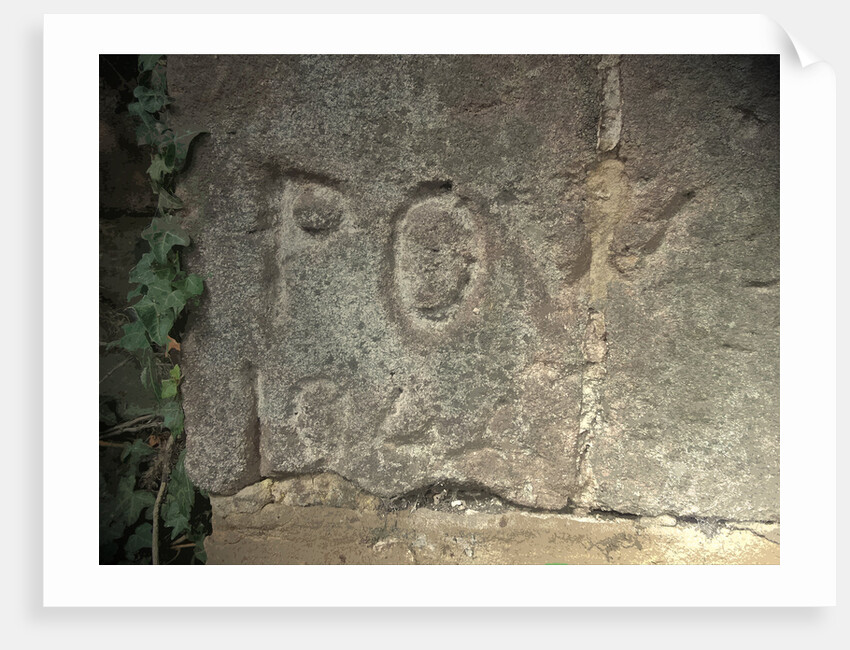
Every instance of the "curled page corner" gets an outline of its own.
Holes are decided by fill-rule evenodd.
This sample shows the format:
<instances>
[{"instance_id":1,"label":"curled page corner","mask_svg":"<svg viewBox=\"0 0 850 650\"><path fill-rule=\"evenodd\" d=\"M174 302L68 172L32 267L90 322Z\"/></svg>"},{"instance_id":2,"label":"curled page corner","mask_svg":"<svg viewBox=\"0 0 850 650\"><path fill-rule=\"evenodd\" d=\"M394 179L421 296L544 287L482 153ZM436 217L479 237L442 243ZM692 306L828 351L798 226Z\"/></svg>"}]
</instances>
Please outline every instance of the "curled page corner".
<instances>
[{"instance_id":1,"label":"curled page corner","mask_svg":"<svg viewBox=\"0 0 850 650\"><path fill-rule=\"evenodd\" d=\"M823 59L809 49L799 38L795 38L784 26L774 19L767 18L773 22L777 29L782 33L781 54L795 58L799 63L801 68L804 69L814 64L823 62Z\"/></svg>"}]
</instances>

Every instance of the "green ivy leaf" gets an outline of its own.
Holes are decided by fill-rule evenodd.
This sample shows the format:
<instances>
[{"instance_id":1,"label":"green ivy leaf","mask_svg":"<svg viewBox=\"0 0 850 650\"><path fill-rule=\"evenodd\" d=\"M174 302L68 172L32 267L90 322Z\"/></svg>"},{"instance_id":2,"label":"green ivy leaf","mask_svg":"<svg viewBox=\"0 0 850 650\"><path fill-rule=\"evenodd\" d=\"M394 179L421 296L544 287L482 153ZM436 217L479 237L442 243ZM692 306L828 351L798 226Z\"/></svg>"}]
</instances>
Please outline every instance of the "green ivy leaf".
<instances>
[{"instance_id":1,"label":"green ivy leaf","mask_svg":"<svg viewBox=\"0 0 850 650\"><path fill-rule=\"evenodd\" d=\"M149 300L158 306L158 311L162 312L170 307L166 304L171 293L171 287L170 283L162 282L157 282L149 285L145 295Z\"/></svg>"},{"instance_id":2,"label":"green ivy leaf","mask_svg":"<svg viewBox=\"0 0 850 650\"><path fill-rule=\"evenodd\" d=\"M126 462L129 458L129 462L135 466L144 459L156 453L154 449L153 449L141 439L135 439L132 444L127 442L122 450L121 457L122 462Z\"/></svg>"},{"instance_id":3,"label":"green ivy leaf","mask_svg":"<svg viewBox=\"0 0 850 650\"><path fill-rule=\"evenodd\" d=\"M176 397L178 391L177 382L171 379L166 380L162 380L161 385L161 399L170 399Z\"/></svg>"},{"instance_id":4,"label":"green ivy leaf","mask_svg":"<svg viewBox=\"0 0 850 650\"><path fill-rule=\"evenodd\" d=\"M153 70L164 56L165 55L139 55L138 60L138 66L140 71L144 72Z\"/></svg>"},{"instance_id":5,"label":"green ivy leaf","mask_svg":"<svg viewBox=\"0 0 850 650\"><path fill-rule=\"evenodd\" d=\"M136 130L137 142L140 144L147 144L151 145L159 141L164 126L150 113L146 111L143 102L135 102L128 105L128 111L140 120L141 124L137 126Z\"/></svg>"},{"instance_id":6,"label":"green ivy leaf","mask_svg":"<svg viewBox=\"0 0 850 650\"><path fill-rule=\"evenodd\" d=\"M126 556L128 560L134 559L141 550L152 547L152 526L150 522L145 522L137 526L133 534L129 537L125 546Z\"/></svg>"},{"instance_id":7,"label":"green ivy leaf","mask_svg":"<svg viewBox=\"0 0 850 650\"><path fill-rule=\"evenodd\" d=\"M155 217L148 228L142 234L143 238L149 241L154 260L159 264L166 264L168 254L174 246L187 246L190 242L188 235L179 225L173 216L169 215L165 217ZM163 188L160 194L160 198L165 194L171 195Z\"/></svg>"},{"instance_id":8,"label":"green ivy leaf","mask_svg":"<svg viewBox=\"0 0 850 650\"><path fill-rule=\"evenodd\" d=\"M179 224L176 218L171 215L163 217L155 217L147 228L142 233L142 237L151 243L166 234L174 236L181 240L181 245L186 245L190 242L188 236Z\"/></svg>"},{"instance_id":9,"label":"green ivy leaf","mask_svg":"<svg viewBox=\"0 0 850 650\"><path fill-rule=\"evenodd\" d=\"M142 124L138 125L136 130L137 142L141 145L149 145L159 150L162 143L172 137L170 130L161 122L149 113L144 111L139 103L137 111L139 111L138 116L142 121ZM136 114L134 111L129 112Z\"/></svg>"},{"instance_id":10,"label":"green ivy leaf","mask_svg":"<svg viewBox=\"0 0 850 650\"><path fill-rule=\"evenodd\" d=\"M170 291L171 285L176 278L177 274L173 265L167 263L167 260L163 262L158 261L154 252L151 251L144 254L135 267L131 270L130 277L130 282L138 284L145 287L158 286L162 287ZM141 293L147 293L147 291L142 292L137 288L128 294L128 300Z\"/></svg>"},{"instance_id":11,"label":"green ivy leaf","mask_svg":"<svg viewBox=\"0 0 850 650\"><path fill-rule=\"evenodd\" d=\"M148 285L157 281L158 277L153 267L156 261L153 253L149 252L144 254L135 267L131 270L129 278L130 282L142 285Z\"/></svg>"},{"instance_id":12,"label":"green ivy leaf","mask_svg":"<svg viewBox=\"0 0 850 650\"><path fill-rule=\"evenodd\" d=\"M135 321L122 326L124 334L118 342L119 346L129 351L142 350L150 347L150 342L147 337L144 325L139 321Z\"/></svg>"},{"instance_id":13,"label":"green ivy leaf","mask_svg":"<svg viewBox=\"0 0 850 650\"><path fill-rule=\"evenodd\" d=\"M158 155L153 157L151 164L147 169L147 173L153 183L160 185L162 182L165 176L173 171L173 166L169 167L165 160Z\"/></svg>"},{"instance_id":14,"label":"green ivy leaf","mask_svg":"<svg viewBox=\"0 0 850 650\"><path fill-rule=\"evenodd\" d=\"M159 328L157 336L154 340L158 345L165 347L167 343L169 333L173 327L178 316L171 310L169 310L160 315Z\"/></svg>"},{"instance_id":15,"label":"green ivy leaf","mask_svg":"<svg viewBox=\"0 0 850 650\"><path fill-rule=\"evenodd\" d=\"M173 540L190 529L190 517L195 498L195 490L186 473L184 464L185 456L185 449L180 454L177 462L169 480L163 519L166 526L172 529L171 538Z\"/></svg>"},{"instance_id":16,"label":"green ivy leaf","mask_svg":"<svg viewBox=\"0 0 850 650\"><path fill-rule=\"evenodd\" d=\"M154 338L158 335L159 323L159 314L156 304L144 295L141 300L132 306L138 317L139 322L141 322L150 338Z\"/></svg>"},{"instance_id":17,"label":"green ivy leaf","mask_svg":"<svg viewBox=\"0 0 850 650\"><path fill-rule=\"evenodd\" d=\"M144 125L153 128L157 121L155 117L149 114L149 112L145 110L143 103L139 101L136 101L129 104L127 108L129 113L142 121Z\"/></svg>"},{"instance_id":18,"label":"green ivy leaf","mask_svg":"<svg viewBox=\"0 0 850 650\"><path fill-rule=\"evenodd\" d=\"M125 528L132 526L138 519L143 510L154 505L155 499L154 495L150 492L143 490L136 490L135 487L136 478L135 474L128 474L121 477L119 481L116 503L116 519L123 520Z\"/></svg>"},{"instance_id":19,"label":"green ivy leaf","mask_svg":"<svg viewBox=\"0 0 850 650\"><path fill-rule=\"evenodd\" d=\"M130 291L127 295L127 300L129 304L137 297L143 294L143 285L140 284Z\"/></svg>"},{"instance_id":20,"label":"green ivy leaf","mask_svg":"<svg viewBox=\"0 0 850 650\"><path fill-rule=\"evenodd\" d=\"M184 420L184 416L182 408L178 402L174 400L170 400L162 403L159 408L158 412L163 418L163 427L169 430L178 438L182 435Z\"/></svg>"},{"instance_id":21,"label":"green ivy leaf","mask_svg":"<svg viewBox=\"0 0 850 650\"><path fill-rule=\"evenodd\" d=\"M163 90L158 90L141 85L138 85L134 90L134 96L138 101L143 111L152 114L159 112L163 108L170 103L170 98L164 94Z\"/></svg>"},{"instance_id":22,"label":"green ivy leaf","mask_svg":"<svg viewBox=\"0 0 850 650\"><path fill-rule=\"evenodd\" d=\"M179 365L177 364L169 371L169 379L162 381L162 386L161 397L164 399L168 399L176 397L179 384L181 380L181 371Z\"/></svg>"},{"instance_id":23,"label":"green ivy leaf","mask_svg":"<svg viewBox=\"0 0 850 650\"><path fill-rule=\"evenodd\" d=\"M199 275L193 274L189 274L186 278L179 282L175 282L175 286L185 294L187 298L202 295L204 286L203 280Z\"/></svg>"},{"instance_id":24,"label":"green ivy leaf","mask_svg":"<svg viewBox=\"0 0 850 650\"><path fill-rule=\"evenodd\" d=\"M187 297L183 291L179 290L170 291L163 300L163 304L165 307L173 310L175 314L179 316L186 303Z\"/></svg>"},{"instance_id":25,"label":"green ivy leaf","mask_svg":"<svg viewBox=\"0 0 850 650\"><path fill-rule=\"evenodd\" d=\"M163 66L160 66L151 70L149 82L151 88L157 90L161 91L167 95L166 71Z\"/></svg>"},{"instance_id":26,"label":"green ivy leaf","mask_svg":"<svg viewBox=\"0 0 850 650\"><path fill-rule=\"evenodd\" d=\"M144 509L154 506L155 500L155 496L150 492L143 490L134 490L125 503L125 507L126 517L125 521L128 526L138 519Z\"/></svg>"}]
</instances>

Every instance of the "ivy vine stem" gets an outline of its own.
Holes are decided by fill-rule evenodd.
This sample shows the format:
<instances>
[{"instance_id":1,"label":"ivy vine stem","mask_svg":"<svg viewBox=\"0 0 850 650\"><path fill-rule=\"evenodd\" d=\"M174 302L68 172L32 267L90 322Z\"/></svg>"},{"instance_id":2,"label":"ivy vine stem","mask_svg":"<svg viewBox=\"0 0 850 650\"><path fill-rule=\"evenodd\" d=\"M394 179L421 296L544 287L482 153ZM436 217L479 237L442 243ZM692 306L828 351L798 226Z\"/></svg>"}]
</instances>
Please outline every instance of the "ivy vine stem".
<instances>
[{"instance_id":1,"label":"ivy vine stem","mask_svg":"<svg viewBox=\"0 0 850 650\"><path fill-rule=\"evenodd\" d=\"M153 506L152 541L152 565L160 565L159 542L160 516L161 504L167 488L170 472L171 461L175 436L169 435L166 445L165 456L161 479L156 499Z\"/></svg>"}]
</instances>

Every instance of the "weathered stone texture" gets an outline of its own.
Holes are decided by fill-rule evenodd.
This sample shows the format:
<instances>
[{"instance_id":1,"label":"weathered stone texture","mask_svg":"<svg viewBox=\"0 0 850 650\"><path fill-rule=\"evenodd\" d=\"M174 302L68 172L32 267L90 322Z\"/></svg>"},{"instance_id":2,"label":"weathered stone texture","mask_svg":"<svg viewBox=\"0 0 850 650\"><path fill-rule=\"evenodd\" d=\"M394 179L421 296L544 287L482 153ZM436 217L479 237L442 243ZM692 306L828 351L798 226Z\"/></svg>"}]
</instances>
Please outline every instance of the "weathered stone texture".
<instances>
[{"instance_id":1,"label":"weathered stone texture","mask_svg":"<svg viewBox=\"0 0 850 650\"><path fill-rule=\"evenodd\" d=\"M778 519L778 81L775 66L761 57L689 57L172 56L167 63L177 122L207 129L179 192L187 202L186 222L196 244L188 264L207 278L207 292L184 341L189 472L198 483L216 493L229 494L263 477L332 470L378 496L393 496L440 482L485 488L518 504L555 510L575 503L645 515L676 513L751 520Z\"/></svg>"}]
</instances>

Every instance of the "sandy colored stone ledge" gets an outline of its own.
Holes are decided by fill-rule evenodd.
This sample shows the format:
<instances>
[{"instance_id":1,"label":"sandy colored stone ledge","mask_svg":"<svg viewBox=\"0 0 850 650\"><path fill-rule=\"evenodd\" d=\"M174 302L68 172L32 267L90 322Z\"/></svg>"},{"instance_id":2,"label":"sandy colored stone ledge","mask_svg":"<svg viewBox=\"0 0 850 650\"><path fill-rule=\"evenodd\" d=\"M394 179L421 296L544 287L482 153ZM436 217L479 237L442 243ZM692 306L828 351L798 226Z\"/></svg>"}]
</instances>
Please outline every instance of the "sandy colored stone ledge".
<instances>
[{"instance_id":1,"label":"sandy colored stone ledge","mask_svg":"<svg viewBox=\"0 0 850 650\"><path fill-rule=\"evenodd\" d=\"M733 522L709 525L704 522L686 522L673 517L637 518L533 512L508 506L500 512L478 512L471 508L451 512L425 507L395 511L386 510L382 501L334 475L325 474L277 481L264 480L231 497L213 497L213 533L206 542L209 564L691 564L779 564L779 525L753 522Z\"/></svg>"}]
</instances>

